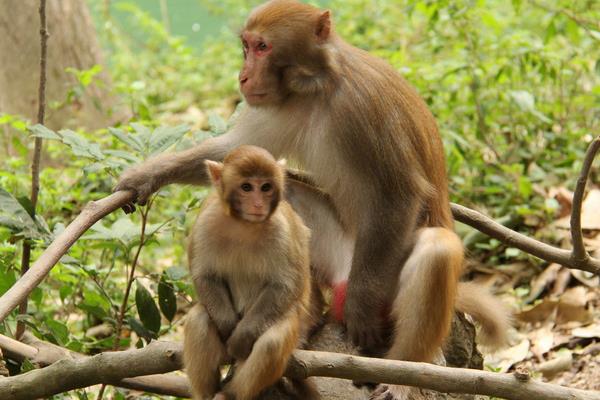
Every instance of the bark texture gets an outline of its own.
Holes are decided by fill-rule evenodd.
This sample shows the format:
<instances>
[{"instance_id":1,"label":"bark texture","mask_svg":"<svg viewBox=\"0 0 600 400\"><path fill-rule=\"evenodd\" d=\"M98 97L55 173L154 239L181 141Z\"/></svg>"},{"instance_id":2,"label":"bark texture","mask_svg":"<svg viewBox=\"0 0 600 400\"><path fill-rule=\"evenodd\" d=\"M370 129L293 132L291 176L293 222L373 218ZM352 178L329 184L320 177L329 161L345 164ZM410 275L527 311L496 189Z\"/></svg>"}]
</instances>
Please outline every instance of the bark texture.
<instances>
[{"instance_id":1,"label":"bark texture","mask_svg":"<svg viewBox=\"0 0 600 400\"><path fill-rule=\"evenodd\" d=\"M48 1L46 11L49 36L48 42L47 87L47 106L46 125L53 129L81 126L90 129L108 126L114 99L109 93L110 82L106 71L96 76L102 81L102 85L92 84L70 103L57 108L56 106L65 102L68 93L77 82L72 73L66 72L66 68L85 70L97 64L104 64L94 25L86 2L78 0ZM35 121L38 108L38 95L40 52L40 40L38 11L39 0L1 0L0 5L0 53L2 61L0 65L0 113L17 114L24 116L31 121Z\"/></svg>"}]
</instances>

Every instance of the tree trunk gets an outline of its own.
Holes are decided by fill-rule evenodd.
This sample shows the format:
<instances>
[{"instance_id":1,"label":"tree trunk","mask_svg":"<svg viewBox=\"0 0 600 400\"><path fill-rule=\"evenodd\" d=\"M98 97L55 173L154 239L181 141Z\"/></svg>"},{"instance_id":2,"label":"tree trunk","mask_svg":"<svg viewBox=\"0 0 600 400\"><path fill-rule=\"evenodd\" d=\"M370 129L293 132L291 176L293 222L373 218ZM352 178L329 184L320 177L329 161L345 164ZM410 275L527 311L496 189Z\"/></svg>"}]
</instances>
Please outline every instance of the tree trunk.
<instances>
[{"instance_id":1,"label":"tree trunk","mask_svg":"<svg viewBox=\"0 0 600 400\"><path fill-rule=\"evenodd\" d=\"M69 127L82 127L93 129L107 126L114 100L109 93L110 81L106 72L101 72L94 82L101 81L101 85L91 84L81 94L73 73L68 73L66 69L86 70L97 64L102 65L103 61L93 22L85 1L77 0L48 1L46 11L49 35L48 44L47 84L46 95L47 102L46 125L54 130ZM40 48L39 18L38 14L39 0L1 0L0 5L0 108L0 113L18 114L34 122L37 110L39 77ZM66 100L71 91L71 101Z\"/></svg>"}]
</instances>

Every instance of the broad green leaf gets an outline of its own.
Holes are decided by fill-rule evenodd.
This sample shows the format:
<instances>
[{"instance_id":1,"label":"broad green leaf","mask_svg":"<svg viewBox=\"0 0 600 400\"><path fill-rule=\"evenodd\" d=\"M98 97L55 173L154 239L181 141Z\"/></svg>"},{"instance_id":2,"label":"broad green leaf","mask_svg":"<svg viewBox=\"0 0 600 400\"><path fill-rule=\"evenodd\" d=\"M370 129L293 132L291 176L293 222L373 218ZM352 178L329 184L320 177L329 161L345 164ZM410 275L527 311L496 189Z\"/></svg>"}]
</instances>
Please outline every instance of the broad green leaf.
<instances>
[{"instance_id":1,"label":"broad green leaf","mask_svg":"<svg viewBox=\"0 0 600 400\"><path fill-rule=\"evenodd\" d=\"M75 155L84 157L88 158L92 158L96 160L103 160L105 157L97 143L91 143L84 137L71 130L61 130L59 132L62 137L63 143L69 146L72 150Z\"/></svg>"},{"instance_id":2,"label":"broad green leaf","mask_svg":"<svg viewBox=\"0 0 600 400\"><path fill-rule=\"evenodd\" d=\"M177 310L177 306L176 297L173 285L165 279L166 275L164 272L158 285L158 289L159 303L160 309L164 316L171 322L173 319Z\"/></svg>"},{"instance_id":3,"label":"broad green leaf","mask_svg":"<svg viewBox=\"0 0 600 400\"><path fill-rule=\"evenodd\" d=\"M219 115L213 113L211 114L210 114L208 119L209 129L213 132L217 134L221 134L227 131L227 124L224 119L219 116Z\"/></svg>"},{"instance_id":4,"label":"broad green leaf","mask_svg":"<svg viewBox=\"0 0 600 400\"><path fill-rule=\"evenodd\" d=\"M128 161L135 164L140 163L141 163L142 159L133 154L126 151L120 150L115 150L109 149L103 151L105 155L106 155L114 157Z\"/></svg>"},{"instance_id":5,"label":"broad green leaf","mask_svg":"<svg viewBox=\"0 0 600 400\"><path fill-rule=\"evenodd\" d=\"M138 336L143 338L149 341L157 338L157 334L145 328L141 321L137 320L138 319L131 317L127 317L127 323L131 328Z\"/></svg>"},{"instance_id":6,"label":"broad green leaf","mask_svg":"<svg viewBox=\"0 0 600 400\"><path fill-rule=\"evenodd\" d=\"M175 281L183 279L187 277L188 275L187 269L184 268L179 266L174 266L166 269L165 272L169 279L173 281Z\"/></svg>"},{"instance_id":7,"label":"broad green leaf","mask_svg":"<svg viewBox=\"0 0 600 400\"><path fill-rule=\"evenodd\" d=\"M140 282L136 282L136 290L135 299L138 315L145 328L152 332L157 333L159 332L161 325L161 319L159 310L150 292Z\"/></svg>"},{"instance_id":8,"label":"broad green leaf","mask_svg":"<svg viewBox=\"0 0 600 400\"><path fill-rule=\"evenodd\" d=\"M161 153L181 139L189 129L187 125L180 125L175 127L160 127L155 130L152 135L150 142L149 150L150 154Z\"/></svg>"},{"instance_id":9,"label":"broad green leaf","mask_svg":"<svg viewBox=\"0 0 600 400\"><path fill-rule=\"evenodd\" d=\"M64 346L68 342L69 338L69 334L67 326L60 322L52 318L47 318L44 322L59 345Z\"/></svg>"},{"instance_id":10,"label":"broad green leaf","mask_svg":"<svg viewBox=\"0 0 600 400\"><path fill-rule=\"evenodd\" d=\"M132 149L140 153L144 153L144 146L142 142L135 134L127 133L120 129L116 128L109 128L108 131L120 141L128 146Z\"/></svg>"},{"instance_id":11,"label":"broad green leaf","mask_svg":"<svg viewBox=\"0 0 600 400\"><path fill-rule=\"evenodd\" d=\"M3 225L18 233L20 233L27 238L36 239L47 237L46 233L41 228L31 217L28 211L20 204L18 200L5 190L0 187L0 225Z\"/></svg>"},{"instance_id":12,"label":"broad green leaf","mask_svg":"<svg viewBox=\"0 0 600 400\"><path fill-rule=\"evenodd\" d=\"M32 136L46 139L55 140L62 140L61 136L58 135L58 134L51 130L40 124L36 124L36 125L31 126L28 128L32 134Z\"/></svg>"},{"instance_id":13,"label":"broad green leaf","mask_svg":"<svg viewBox=\"0 0 600 400\"><path fill-rule=\"evenodd\" d=\"M0 295L2 295L9 289L13 286L16 281L16 272L12 270L0 270Z\"/></svg>"},{"instance_id":14,"label":"broad green leaf","mask_svg":"<svg viewBox=\"0 0 600 400\"><path fill-rule=\"evenodd\" d=\"M146 154L148 150L150 141L151 140L152 132L149 128L144 125L140 123L131 123L131 127L133 127L133 128L138 135L138 138L141 142L143 146L143 153Z\"/></svg>"}]
</instances>

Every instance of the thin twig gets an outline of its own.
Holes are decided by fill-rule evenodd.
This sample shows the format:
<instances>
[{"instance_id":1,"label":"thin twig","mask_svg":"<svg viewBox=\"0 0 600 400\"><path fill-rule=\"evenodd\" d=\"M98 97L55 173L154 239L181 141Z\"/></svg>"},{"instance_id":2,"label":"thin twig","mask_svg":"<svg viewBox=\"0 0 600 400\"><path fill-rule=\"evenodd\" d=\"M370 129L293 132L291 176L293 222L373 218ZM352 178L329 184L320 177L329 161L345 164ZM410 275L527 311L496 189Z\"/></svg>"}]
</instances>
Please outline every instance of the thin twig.
<instances>
[{"instance_id":1,"label":"thin twig","mask_svg":"<svg viewBox=\"0 0 600 400\"><path fill-rule=\"evenodd\" d=\"M586 153L581 171L577 181L574 193L570 223L572 239L572 244L573 248L572 257L575 262L580 262L585 263L590 257L585 248L583 242L583 237L581 227L581 209L586 185L594 159L600 147L600 136L592 141Z\"/></svg>"},{"instance_id":2,"label":"thin twig","mask_svg":"<svg viewBox=\"0 0 600 400\"><path fill-rule=\"evenodd\" d=\"M145 233L147 222L147 217L152 203L150 201L147 206L141 210L142 222L140 236L140 241L131 264L131 267L128 276L126 289L117 319L115 337L112 349L117 350L119 346L125 314L126 314L128 301L135 274L136 269L141 251L146 241ZM97 396L97 400L101 400L107 385L103 383Z\"/></svg>"},{"instance_id":3,"label":"thin twig","mask_svg":"<svg viewBox=\"0 0 600 400\"><path fill-rule=\"evenodd\" d=\"M511 246L517 248L542 259L550 262L554 262L572 268L600 274L600 260L591 257L585 261L577 261L572 258L572 251L558 248L539 241L524 235L506 227L496 222L490 218L476 211L452 202L451 207L455 219L470 226L487 235Z\"/></svg>"},{"instance_id":4,"label":"thin twig","mask_svg":"<svg viewBox=\"0 0 600 400\"><path fill-rule=\"evenodd\" d=\"M43 125L45 117L46 70L47 58L47 40L49 36L47 29L46 16L46 0L40 0L39 12L40 22L40 69L38 95L38 108L37 123ZM34 150L31 169L32 175L31 203L32 207L32 219L35 219L36 208L38 199L40 185L39 180L42 143L42 138L36 137L34 143ZM30 263L32 242L28 239L24 239L21 263L21 274L24 275L29 269ZM25 325L23 321L18 321L16 331L16 338L21 337L25 329ZM19 307L19 314L27 314L27 297L25 297Z\"/></svg>"}]
</instances>

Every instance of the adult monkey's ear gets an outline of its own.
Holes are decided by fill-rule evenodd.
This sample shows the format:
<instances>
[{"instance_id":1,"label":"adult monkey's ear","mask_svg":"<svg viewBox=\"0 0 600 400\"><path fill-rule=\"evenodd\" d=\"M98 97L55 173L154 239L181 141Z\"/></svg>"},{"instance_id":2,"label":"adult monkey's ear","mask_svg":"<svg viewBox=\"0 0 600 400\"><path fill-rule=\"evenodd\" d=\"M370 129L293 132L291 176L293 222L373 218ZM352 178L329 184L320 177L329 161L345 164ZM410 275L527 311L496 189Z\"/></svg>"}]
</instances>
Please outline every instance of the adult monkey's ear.
<instances>
[{"instance_id":1,"label":"adult monkey's ear","mask_svg":"<svg viewBox=\"0 0 600 400\"><path fill-rule=\"evenodd\" d=\"M221 184L222 175L223 169L223 165L222 163L209 160L205 160L204 162L206 166L209 177L212 183L215 188L219 188Z\"/></svg>"},{"instance_id":2,"label":"adult monkey's ear","mask_svg":"<svg viewBox=\"0 0 600 400\"><path fill-rule=\"evenodd\" d=\"M315 33L319 41L322 42L326 41L329 38L331 30L331 14L330 10L326 10L320 15L318 19Z\"/></svg>"}]
</instances>

